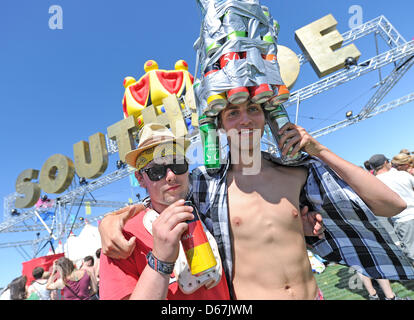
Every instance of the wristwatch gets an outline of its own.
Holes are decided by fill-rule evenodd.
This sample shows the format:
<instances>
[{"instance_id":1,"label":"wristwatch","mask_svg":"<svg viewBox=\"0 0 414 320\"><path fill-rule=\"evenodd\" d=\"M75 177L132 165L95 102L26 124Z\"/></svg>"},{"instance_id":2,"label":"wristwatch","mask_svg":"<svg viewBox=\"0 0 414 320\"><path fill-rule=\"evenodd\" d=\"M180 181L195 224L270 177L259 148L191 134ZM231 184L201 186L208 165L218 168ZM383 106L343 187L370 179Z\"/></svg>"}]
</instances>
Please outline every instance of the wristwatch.
<instances>
[{"instance_id":1,"label":"wristwatch","mask_svg":"<svg viewBox=\"0 0 414 320\"><path fill-rule=\"evenodd\" d=\"M149 251L146 257L148 262L148 265L154 270L162 274L169 275L174 272L173 271L175 263L166 262L159 260L153 255L152 251Z\"/></svg>"}]
</instances>

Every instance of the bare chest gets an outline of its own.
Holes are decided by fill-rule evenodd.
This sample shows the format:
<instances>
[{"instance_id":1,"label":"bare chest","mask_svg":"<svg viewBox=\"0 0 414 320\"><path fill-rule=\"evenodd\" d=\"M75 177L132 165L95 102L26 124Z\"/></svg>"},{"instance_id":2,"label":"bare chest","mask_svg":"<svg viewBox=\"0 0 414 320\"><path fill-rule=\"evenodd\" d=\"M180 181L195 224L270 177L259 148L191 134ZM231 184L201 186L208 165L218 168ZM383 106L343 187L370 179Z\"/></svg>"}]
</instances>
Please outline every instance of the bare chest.
<instances>
[{"instance_id":1,"label":"bare chest","mask_svg":"<svg viewBox=\"0 0 414 320\"><path fill-rule=\"evenodd\" d=\"M286 234L287 229L297 231L302 229L299 208L299 196L304 183L305 177L300 174L292 175L276 172L262 177L251 177L245 180L235 179L228 181L228 196L229 216L233 237L237 240L249 240L253 238L258 241L274 241L279 235Z\"/></svg>"}]
</instances>

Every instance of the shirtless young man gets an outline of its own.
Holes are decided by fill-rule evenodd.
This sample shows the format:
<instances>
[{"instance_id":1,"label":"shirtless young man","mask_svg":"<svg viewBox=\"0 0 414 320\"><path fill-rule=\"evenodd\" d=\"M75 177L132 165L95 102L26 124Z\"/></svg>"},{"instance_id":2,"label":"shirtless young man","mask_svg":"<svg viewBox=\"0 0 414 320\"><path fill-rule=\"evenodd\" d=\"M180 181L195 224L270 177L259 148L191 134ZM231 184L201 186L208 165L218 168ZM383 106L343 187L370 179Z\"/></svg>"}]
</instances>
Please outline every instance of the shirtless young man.
<instances>
[{"instance_id":1,"label":"shirtless young man","mask_svg":"<svg viewBox=\"0 0 414 320\"><path fill-rule=\"evenodd\" d=\"M301 299L314 299L317 294L317 285L310 266L302 229L302 223L299 217L299 196L307 176L307 170L303 168L295 168L278 166L261 157L260 146L260 139L254 139L254 130L261 130L259 137L263 134L264 126L263 111L259 105L246 103L241 105L230 105L222 113L220 119L220 127L227 133L228 137L231 159L239 159L238 163L232 162L227 173L228 203L228 211L230 227L230 235L233 245L233 256L234 264L233 287L236 299ZM259 173L254 175L245 174L248 169L259 165L260 169ZM252 163L244 163L243 159L252 159Z\"/></svg>"},{"instance_id":2,"label":"shirtless young man","mask_svg":"<svg viewBox=\"0 0 414 320\"><path fill-rule=\"evenodd\" d=\"M228 217L233 254L233 277L232 281L235 299L315 299L319 293L315 278L312 273L306 250L302 225L302 221L299 217L299 195L307 179L308 171L303 167L286 167L275 164L261 156L260 147L260 139L253 139L255 129L260 131L260 137L263 133L265 122L263 110L260 105L248 102L238 105L229 105L220 115L220 127L228 134L231 159L244 159L251 159L260 161L260 172L255 175L245 175L245 171L258 163L231 163L226 178L228 194ZM293 147L292 155L301 149L323 161L338 173L357 193L375 214L390 217L400 212L407 206L402 199L374 177L358 167L337 156L310 136L304 129L292 123L282 128L280 146L284 155ZM243 139L248 139L249 143L243 143Z\"/></svg>"},{"instance_id":3,"label":"shirtless young man","mask_svg":"<svg viewBox=\"0 0 414 320\"><path fill-rule=\"evenodd\" d=\"M215 195L198 197L200 212L210 217L215 225L214 236L220 243L229 238L220 252L234 299L314 299L322 298L313 275L307 254L299 203L299 196L307 180L308 172L305 167L289 167L278 165L264 158L260 150L260 139L253 139L255 131L259 130L259 136L263 135L265 122L264 114L260 105L247 102L239 105L230 105L220 113L219 123L228 135L231 162L225 171L203 182L207 183L226 182L217 188L219 194L224 195L224 201L212 204L205 212L206 205L216 199ZM290 124L281 129L282 138L280 142L283 147L283 155L294 145L293 155L301 149L325 162L355 191L375 214L388 217L395 215L407 207L405 202L375 177L356 166L339 157L315 140L301 127ZM113 244L115 231L108 226L115 224L108 221L104 230L100 227L104 251L109 243L112 247L120 245ZM254 175L245 175L246 170L258 165L260 160L259 172ZM193 183L193 191L197 199L197 183ZM221 211L221 217L217 218L212 210ZM239 160L254 158L253 164ZM289 142L284 145L288 138Z\"/></svg>"}]
</instances>

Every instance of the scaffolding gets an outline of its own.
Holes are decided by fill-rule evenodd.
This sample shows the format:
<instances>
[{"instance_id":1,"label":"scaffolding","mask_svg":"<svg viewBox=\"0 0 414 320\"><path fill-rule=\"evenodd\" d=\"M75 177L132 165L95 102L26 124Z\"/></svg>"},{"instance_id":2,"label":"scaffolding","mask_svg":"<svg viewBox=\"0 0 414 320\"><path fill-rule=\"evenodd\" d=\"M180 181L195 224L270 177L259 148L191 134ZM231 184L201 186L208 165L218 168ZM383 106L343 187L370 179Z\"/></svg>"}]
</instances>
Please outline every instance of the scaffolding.
<instances>
[{"instance_id":1,"label":"scaffolding","mask_svg":"<svg viewBox=\"0 0 414 320\"><path fill-rule=\"evenodd\" d=\"M374 35L377 51L377 55L358 64L338 71L316 82L292 92L290 99L285 103L285 107L296 106L296 122L298 117L300 103L317 95L353 80L375 70L379 72L380 81L374 85L376 91L365 106L361 106L361 111L356 115L310 133L315 137L319 137L349 126L411 102L414 100L414 92L408 95L385 104L379 105L389 92L414 64L414 41L407 42L384 16L376 18L342 34L344 46L369 35ZM85 184L73 183L66 193L59 196L55 201L53 219L45 221L41 217L42 209L36 208L19 210L19 216L14 215L14 201L19 197L19 193L13 193L4 197L3 212L3 221L0 225L0 234L18 232L32 233L36 235L34 239L12 242L0 243L0 249L13 247L29 256L23 247L30 246L33 252L32 257L39 253L41 247L51 239L63 241L68 237L71 230L75 230L84 226L84 222L79 220L71 221L72 209L77 207L79 213L79 208L87 203L91 206L108 208L107 212L87 219L91 223L98 221L108 212L116 210L129 204L129 202L100 200L88 197L92 192L121 180L130 175L134 170L128 167L122 167L110 173ZM277 148L272 135L266 126L262 142L270 152L277 152ZM106 145L109 156L115 155L118 151L117 143L106 135ZM382 53L378 53L378 36L387 44L388 50ZM395 66L388 76L382 78L381 69L390 64ZM298 56L301 65L308 63L309 59L304 53ZM192 143L200 143L199 135L195 131L190 138ZM185 118L191 118L191 113L185 112Z\"/></svg>"}]
</instances>

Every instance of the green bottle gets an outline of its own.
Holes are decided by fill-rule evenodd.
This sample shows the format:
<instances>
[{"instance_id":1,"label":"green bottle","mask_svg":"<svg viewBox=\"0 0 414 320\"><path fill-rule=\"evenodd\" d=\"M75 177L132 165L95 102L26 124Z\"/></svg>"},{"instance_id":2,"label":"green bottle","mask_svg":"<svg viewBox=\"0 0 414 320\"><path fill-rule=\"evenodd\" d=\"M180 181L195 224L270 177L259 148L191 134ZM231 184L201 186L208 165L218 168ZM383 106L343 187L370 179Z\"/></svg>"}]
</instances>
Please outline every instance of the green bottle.
<instances>
[{"instance_id":1,"label":"green bottle","mask_svg":"<svg viewBox=\"0 0 414 320\"><path fill-rule=\"evenodd\" d=\"M211 117L207 117L206 115L202 115L199 119L199 131L203 146L204 160L204 164L206 168L209 173L213 173L217 172L220 168L220 146L219 137L217 132L217 128L215 122L215 118Z\"/></svg>"}]
</instances>

